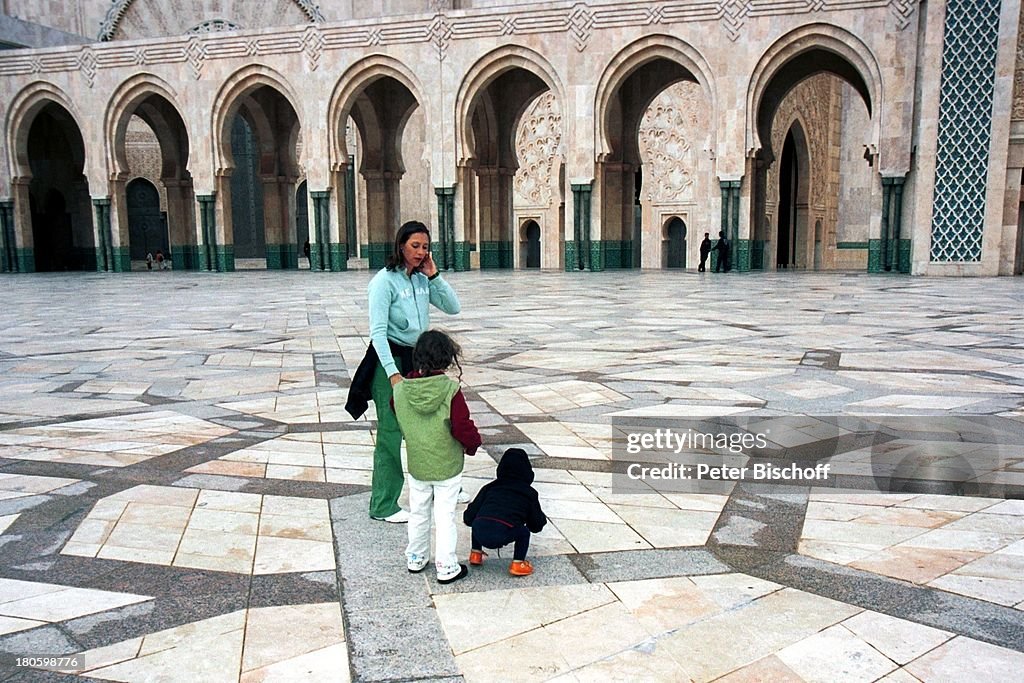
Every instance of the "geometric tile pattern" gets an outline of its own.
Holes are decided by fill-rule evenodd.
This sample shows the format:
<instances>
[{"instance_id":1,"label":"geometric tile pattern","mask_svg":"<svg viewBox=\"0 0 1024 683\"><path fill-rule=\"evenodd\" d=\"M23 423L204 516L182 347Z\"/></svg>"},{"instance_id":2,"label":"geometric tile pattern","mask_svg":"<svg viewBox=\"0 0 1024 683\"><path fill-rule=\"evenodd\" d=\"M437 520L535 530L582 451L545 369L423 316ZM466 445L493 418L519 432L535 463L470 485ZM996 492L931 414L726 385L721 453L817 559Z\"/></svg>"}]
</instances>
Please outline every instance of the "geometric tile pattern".
<instances>
[{"instance_id":1,"label":"geometric tile pattern","mask_svg":"<svg viewBox=\"0 0 1024 683\"><path fill-rule=\"evenodd\" d=\"M327 506L325 500L142 485L99 500L62 550L63 554L260 575L287 572L334 570L334 559Z\"/></svg>"},{"instance_id":2,"label":"geometric tile pattern","mask_svg":"<svg viewBox=\"0 0 1024 683\"><path fill-rule=\"evenodd\" d=\"M611 421L621 415L689 416L971 414L1024 424L1024 323L1014 280L882 280L866 275L775 273L749 277L689 273L602 273L598 283L568 273L449 273L463 312L435 318L464 348L462 385L485 446L467 460L462 485L471 496L492 479L502 450L520 445L535 463L536 487L551 522L531 542L534 576L508 577L508 548L450 587L405 571L405 528L371 521L366 514L375 430L374 411L355 422L342 409L351 375L366 349L366 271L319 278L296 273L239 272L220 279L190 272L116 279L89 274L26 276L6 281L0 381L0 653L84 653L83 676L106 680L563 680L1004 680L1024 656L1021 503L1011 500L905 494L844 499L824 492L771 496L612 490ZM1007 451L979 480L1024 486L1024 455ZM870 453L853 451L841 465L853 473L872 466ZM937 456L972 457L956 440L941 443ZM0 679L42 678L2 664ZM148 308L133 305L139 300L163 302L158 326ZM466 557L470 530L459 526L458 554ZM915 437L892 441L895 458ZM3 580L16 592L4 601Z\"/></svg>"},{"instance_id":3,"label":"geometric tile pattern","mask_svg":"<svg viewBox=\"0 0 1024 683\"><path fill-rule=\"evenodd\" d=\"M931 262L981 261L982 241L985 213L996 59L999 33L1000 0L949 0L946 5L937 142L931 252Z\"/></svg>"}]
</instances>

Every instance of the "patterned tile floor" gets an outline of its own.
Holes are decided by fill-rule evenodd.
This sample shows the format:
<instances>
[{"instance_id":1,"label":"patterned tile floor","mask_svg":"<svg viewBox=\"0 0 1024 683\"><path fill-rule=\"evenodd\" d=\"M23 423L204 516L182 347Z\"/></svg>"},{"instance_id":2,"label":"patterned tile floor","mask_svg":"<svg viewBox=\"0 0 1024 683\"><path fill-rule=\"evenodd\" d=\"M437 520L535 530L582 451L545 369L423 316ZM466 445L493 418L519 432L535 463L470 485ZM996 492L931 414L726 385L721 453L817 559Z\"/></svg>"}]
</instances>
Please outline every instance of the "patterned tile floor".
<instances>
[{"instance_id":1,"label":"patterned tile floor","mask_svg":"<svg viewBox=\"0 0 1024 683\"><path fill-rule=\"evenodd\" d=\"M1024 289L1020 279L934 280L839 274L547 273L460 273L447 276L463 300L461 316L434 316L466 349L462 380L486 448L468 461L463 485L472 495L491 478L504 448L527 448L536 466L538 491L552 523L532 541L535 575L513 579L496 552L464 581L447 586L404 570L404 528L370 521L366 514L375 433L373 419L353 421L343 410L349 380L366 347L366 271L335 274L240 272L232 274L156 273L5 276L0 339L0 680L335 681L459 680L474 681L1005 681L1024 668L1024 501L936 494L851 494L819 489L771 496L737 488L720 495L651 490L627 494L612 486L611 419L630 416L987 415L1024 434ZM979 482L1022 490L1024 446L1001 444L998 466L979 471ZM78 666L60 671L18 665L14 656L79 655ZM977 456L951 433L936 459ZM872 464L855 451L836 465L853 474ZM812 447L824 434L792 429L785 438ZM468 553L468 530L460 529L459 553Z\"/></svg>"}]
</instances>

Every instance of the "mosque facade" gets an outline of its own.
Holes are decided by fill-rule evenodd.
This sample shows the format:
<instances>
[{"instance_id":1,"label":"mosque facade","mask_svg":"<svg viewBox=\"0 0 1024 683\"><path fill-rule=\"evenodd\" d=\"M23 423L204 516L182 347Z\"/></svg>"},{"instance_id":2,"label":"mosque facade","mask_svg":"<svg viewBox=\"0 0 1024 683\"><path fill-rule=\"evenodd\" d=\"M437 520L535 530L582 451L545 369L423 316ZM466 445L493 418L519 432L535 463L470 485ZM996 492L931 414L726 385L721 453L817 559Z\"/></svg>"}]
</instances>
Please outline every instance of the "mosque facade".
<instances>
[{"instance_id":1,"label":"mosque facade","mask_svg":"<svg viewBox=\"0 0 1024 683\"><path fill-rule=\"evenodd\" d=\"M355 263L380 268L401 222L419 219L431 227L435 259L444 269L535 268L567 270L697 268L703 235L728 237L731 266L740 272L784 269L962 276L1021 275L1024 259L1021 201L1024 160L1024 41L1020 0L725 0L538 2L499 1L191 0L24 0L4 3L0 50L0 265L5 272L134 270L159 251L174 269L228 271L243 267L340 271Z\"/></svg>"}]
</instances>

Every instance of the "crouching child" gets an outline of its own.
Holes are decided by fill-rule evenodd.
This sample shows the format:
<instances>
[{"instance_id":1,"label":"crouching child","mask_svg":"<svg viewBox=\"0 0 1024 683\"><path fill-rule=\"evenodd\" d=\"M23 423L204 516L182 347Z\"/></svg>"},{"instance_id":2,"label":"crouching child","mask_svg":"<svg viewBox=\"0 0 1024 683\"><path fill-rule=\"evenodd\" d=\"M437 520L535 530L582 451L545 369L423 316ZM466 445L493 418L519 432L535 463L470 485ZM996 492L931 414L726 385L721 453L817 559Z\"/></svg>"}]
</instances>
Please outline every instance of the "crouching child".
<instances>
[{"instance_id":1,"label":"crouching child","mask_svg":"<svg viewBox=\"0 0 1024 683\"><path fill-rule=\"evenodd\" d=\"M463 522L472 528L472 543L470 557L470 565L482 565L486 555L482 548L496 549L513 542L513 559L509 567L509 573L514 576L526 576L533 572L532 564L526 559L532 533L539 533L545 525L547 520L539 502L538 494L532 486L534 475L532 466L524 450L512 447L504 453L497 467L496 479L483 487L464 512Z\"/></svg>"}]
</instances>

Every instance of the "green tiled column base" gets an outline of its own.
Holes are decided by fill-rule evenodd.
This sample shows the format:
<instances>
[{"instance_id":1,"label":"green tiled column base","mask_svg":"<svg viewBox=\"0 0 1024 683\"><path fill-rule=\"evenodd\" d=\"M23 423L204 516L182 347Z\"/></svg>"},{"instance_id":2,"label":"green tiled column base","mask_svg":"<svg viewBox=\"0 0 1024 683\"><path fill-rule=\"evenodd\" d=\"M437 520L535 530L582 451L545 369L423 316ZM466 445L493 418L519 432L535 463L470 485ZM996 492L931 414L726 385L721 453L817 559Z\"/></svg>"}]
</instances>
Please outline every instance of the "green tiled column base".
<instances>
[{"instance_id":1,"label":"green tiled column base","mask_svg":"<svg viewBox=\"0 0 1024 683\"><path fill-rule=\"evenodd\" d=\"M900 273L907 274L911 273L911 256L912 240L908 239L898 240L898 269Z\"/></svg>"},{"instance_id":2,"label":"green tiled column base","mask_svg":"<svg viewBox=\"0 0 1024 683\"><path fill-rule=\"evenodd\" d=\"M602 242L604 251L604 261L603 265L605 269L613 269L632 268L633 263L632 259L633 245L632 240L608 240Z\"/></svg>"},{"instance_id":3,"label":"green tiled column base","mask_svg":"<svg viewBox=\"0 0 1024 683\"><path fill-rule=\"evenodd\" d=\"M18 268L19 272L24 273L34 273L35 269L34 248L18 248L16 249Z\"/></svg>"},{"instance_id":4,"label":"green tiled column base","mask_svg":"<svg viewBox=\"0 0 1024 683\"><path fill-rule=\"evenodd\" d=\"M171 245L172 261L172 268L176 270L201 270L200 262L199 249L198 245Z\"/></svg>"},{"instance_id":5,"label":"green tiled column base","mask_svg":"<svg viewBox=\"0 0 1024 683\"><path fill-rule=\"evenodd\" d=\"M567 272L578 270L576 242L574 241L566 241L564 244L563 256L564 254L564 270Z\"/></svg>"},{"instance_id":6,"label":"green tiled column base","mask_svg":"<svg viewBox=\"0 0 1024 683\"><path fill-rule=\"evenodd\" d=\"M753 270L764 270L764 260L765 240L750 240L750 268ZM714 252L712 252L712 256L714 256Z\"/></svg>"},{"instance_id":7,"label":"green tiled column base","mask_svg":"<svg viewBox=\"0 0 1024 683\"><path fill-rule=\"evenodd\" d=\"M881 240L877 239L868 239L868 264L867 268L869 273L878 273L882 272L881 261Z\"/></svg>"},{"instance_id":8,"label":"green tiled column base","mask_svg":"<svg viewBox=\"0 0 1024 683\"><path fill-rule=\"evenodd\" d=\"M891 256L892 272L910 273L911 247L912 240L906 239L890 240L888 246ZM882 239L869 239L868 244L868 273L885 273L882 257Z\"/></svg>"},{"instance_id":9,"label":"green tiled column base","mask_svg":"<svg viewBox=\"0 0 1024 683\"><path fill-rule=\"evenodd\" d=\"M113 266L114 272L131 272L131 266L130 247L112 247L113 257Z\"/></svg>"},{"instance_id":10,"label":"green tiled column base","mask_svg":"<svg viewBox=\"0 0 1024 683\"><path fill-rule=\"evenodd\" d=\"M472 250L472 243L465 241L455 241L454 246L454 270L459 271L466 271L470 270L470 254Z\"/></svg>"},{"instance_id":11,"label":"green tiled column base","mask_svg":"<svg viewBox=\"0 0 1024 683\"><path fill-rule=\"evenodd\" d=\"M217 271L222 272L235 272L235 257L233 245L228 245L224 246L216 245L216 251Z\"/></svg>"},{"instance_id":12,"label":"green tiled column base","mask_svg":"<svg viewBox=\"0 0 1024 683\"><path fill-rule=\"evenodd\" d=\"M298 269L298 251L296 245L292 244L266 244L266 261L268 270Z\"/></svg>"},{"instance_id":13,"label":"green tiled column base","mask_svg":"<svg viewBox=\"0 0 1024 683\"><path fill-rule=\"evenodd\" d=\"M94 248L90 249L91 254L88 259L91 264L90 270L94 270L100 272L102 272L103 255L102 250L99 246Z\"/></svg>"},{"instance_id":14,"label":"green tiled column base","mask_svg":"<svg viewBox=\"0 0 1024 683\"><path fill-rule=\"evenodd\" d=\"M590 243L590 271L595 272L602 272L605 268L606 246L606 242L599 240L592 240Z\"/></svg>"},{"instance_id":15,"label":"green tiled column base","mask_svg":"<svg viewBox=\"0 0 1024 683\"><path fill-rule=\"evenodd\" d=\"M332 272L336 272L347 271L348 247L348 243L330 243L329 248L331 255L331 268Z\"/></svg>"},{"instance_id":16,"label":"green tiled column base","mask_svg":"<svg viewBox=\"0 0 1024 683\"><path fill-rule=\"evenodd\" d=\"M513 249L511 241L480 241L480 265L481 269L507 269L513 267Z\"/></svg>"},{"instance_id":17,"label":"green tiled column base","mask_svg":"<svg viewBox=\"0 0 1024 683\"><path fill-rule=\"evenodd\" d=\"M734 254L735 262L732 264L734 269L740 272L749 272L751 269L751 240L747 239L737 239L735 242L735 249Z\"/></svg>"},{"instance_id":18,"label":"green tiled column base","mask_svg":"<svg viewBox=\"0 0 1024 683\"><path fill-rule=\"evenodd\" d=\"M373 270L385 267L387 258L393 246L389 243L369 243L366 247L363 253L367 256L369 268Z\"/></svg>"}]
</instances>

